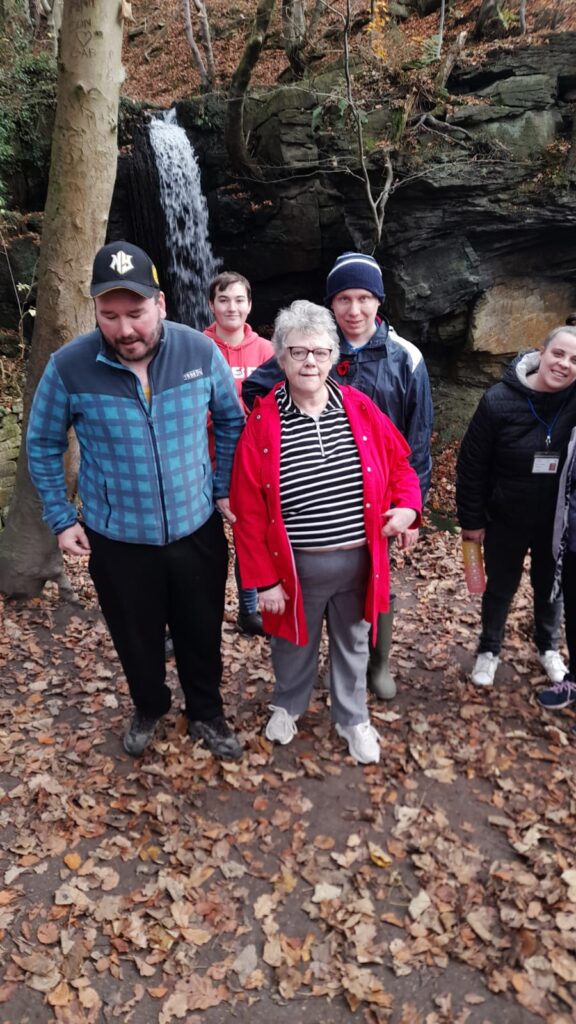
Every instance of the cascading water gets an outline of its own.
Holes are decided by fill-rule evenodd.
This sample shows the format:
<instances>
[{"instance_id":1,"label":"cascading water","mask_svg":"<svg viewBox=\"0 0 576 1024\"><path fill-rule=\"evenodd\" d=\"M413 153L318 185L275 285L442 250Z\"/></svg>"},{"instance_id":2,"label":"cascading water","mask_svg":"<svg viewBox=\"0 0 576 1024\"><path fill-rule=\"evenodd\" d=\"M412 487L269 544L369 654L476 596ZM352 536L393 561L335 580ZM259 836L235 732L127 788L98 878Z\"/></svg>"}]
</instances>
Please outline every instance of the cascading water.
<instances>
[{"instance_id":1,"label":"cascading water","mask_svg":"<svg viewBox=\"0 0 576 1024\"><path fill-rule=\"evenodd\" d=\"M202 193L199 167L192 147L184 130L177 125L175 111L170 110L164 120L154 119L150 125L150 140L158 173L160 188L160 198L166 221L167 231L166 245L170 291L173 309L170 315L177 321L203 330L210 321L207 293L210 280L218 273L219 263L214 257L209 239L207 203Z\"/></svg>"}]
</instances>

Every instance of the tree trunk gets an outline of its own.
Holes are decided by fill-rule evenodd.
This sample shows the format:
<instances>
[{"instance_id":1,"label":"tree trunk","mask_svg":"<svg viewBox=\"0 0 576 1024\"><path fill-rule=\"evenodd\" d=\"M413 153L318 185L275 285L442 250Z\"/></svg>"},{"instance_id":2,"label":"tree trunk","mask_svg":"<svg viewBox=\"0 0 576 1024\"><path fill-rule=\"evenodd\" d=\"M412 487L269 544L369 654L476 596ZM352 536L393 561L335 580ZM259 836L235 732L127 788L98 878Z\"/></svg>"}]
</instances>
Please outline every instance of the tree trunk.
<instances>
[{"instance_id":1,"label":"tree trunk","mask_svg":"<svg viewBox=\"0 0 576 1024\"><path fill-rule=\"evenodd\" d=\"M182 0L182 6L186 35L200 79L201 91L205 92L208 91L209 85L206 69L202 57L195 40L190 8L190 0Z\"/></svg>"},{"instance_id":2,"label":"tree trunk","mask_svg":"<svg viewBox=\"0 0 576 1024\"><path fill-rule=\"evenodd\" d=\"M445 0L441 0L440 17L440 21L438 33L438 38L437 51L436 55L438 60L440 60L442 51L443 40L444 34L445 16L445 12L446 4Z\"/></svg>"},{"instance_id":3,"label":"tree trunk","mask_svg":"<svg viewBox=\"0 0 576 1024\"><path fill-rule=\"evenodd\" d=\"M302 78L305 70L304 50L306 41L306 30L303 0L282 0L283 44L292 70L298 79Z\"/></svg>"},{"instance_id":4,"label":"tree trunk","mask_svg":"<svg viewBox=\"0 0 576 1024\"><path fill-rule=\"evenodd\" d=\"M209 21L205 3L201 0L194 0L195 5L199 18L201 35L206 57L208 83L209 89L214 90L216 79L216 74Z\"/></svg>"},{"instance_id":5,"label":"tree trunk","mask_svg":"<svg viewBox=\"0 0 576 1024\"><path fill-rule=\"evenodd\" d=\"M48 28L52 36L53 46L53 53L57 58L59 47L59 41L63 12L63 0L53 0L52 7L47 19Z\"/></svg>"},{"instance_id":6,"label":"tree trunk","mask_svg":"<svg viewBox=\"0 0 576 1024\"><path fill-rule=\"evenodd\" d=\"M253 178L262 178L259 169L248 155L244 131L243 116L245 95L254 69L261 53L274 6L275 0L260 0L250 35L239 63L232 77L228 98L225 134L227 152L233 166L237 173Z\"/></svg>"},{"instance_id":7,"label":"tree trunk","mask_svg":"<svg viewBox=\"0 0 576 1024\"><path fill-rule=\"evenodd\" d=\"M467 32L463 31L458 34L456 39L442 60L434 80L434 91L436 94L445 87L455 64L460 57L467 38Z\"/></svg>"},{"instance_id":8,"label":"tree trunk","mask_svg":"<svg viewBox=\"0 0 576 1024\"><path fill-rule=\"evenodd\" d=\"M24 398L24 435L33 393L50 354L74 336L91 329L94 324L93 306L88 294L93 256L104 240L116 169L117 147L117 114L121 77L122 9L121 0L65 0L61 32L56 118L53 137L49 182L39 263L37 311ZM39 500L28 475L24 443L18 463L16 486L5 529L0 536L0 590L9 596L32 596L39 593L47 580L62 580L62 565L55 539L41 521Z\"/></svg>"},{"instance_id":9,"label":"tree trunk","mask_svg":"<svg viewBox=\"0 0 576 1024\"><path fill-rule=\"evenodd\" d=\"M315 0L311 11L308 17L308 22L306 31L306 35L309 43L313 43L315 38L321 16L325 9L323 0ZM375 0L371 0L371 18L374 19L374 11L373 9Z\"/></svg>"},{"instance_id":10,"label":"tree trunk","mask_svg":"<svg viewBox=\"0 0 576 1024\"><path fill-rule=\"evenodd\" d=\"M501 0L482 0L475 24L474 33L474 38L478 39L485 38L499 38L507 33L506 26L501 14Z\"/></svg>"}]
</instances>

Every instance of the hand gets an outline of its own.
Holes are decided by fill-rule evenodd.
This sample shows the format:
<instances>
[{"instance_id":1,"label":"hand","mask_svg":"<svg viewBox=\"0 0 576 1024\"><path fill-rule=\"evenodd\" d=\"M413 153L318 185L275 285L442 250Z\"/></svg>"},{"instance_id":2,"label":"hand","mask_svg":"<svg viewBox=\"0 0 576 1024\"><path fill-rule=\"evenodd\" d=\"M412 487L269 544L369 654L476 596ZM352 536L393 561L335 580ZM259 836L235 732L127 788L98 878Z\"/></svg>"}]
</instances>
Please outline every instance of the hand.
<instances>
[{"instance_id":1,"label":"hand","mask_svg":"<svg viewBox=\"0 0 576 1024\"><path fill-rule=\"evenodd\" d=\"M228 523L232 524L236 521L236 517L231 510L230 506L229 497L220 498L215 501L215 506L222 516Z\"/></svg>"},{"instance_id":2,"label":"hand","mask_svg":"<svg viewBox=\"0 0 576 1024\"><path fill-rule=\"evenodd\" d=\"M461 537L462 541L469 541L474 543L483 544L484 540L485 532L485 528L475 530L468 530L462 529L461 533Z\"/></svg>"},{"instance_id":3,"label":"hand","mask_svg":"<svg viewBox=\"0 0 576 1024\"><path fill-rule=\"evenodd\" d=\"M62 531L57 537L58 546L61 552L77 556L90 554L90 545L86 534L80 523L78 523Z\"/></svg>"},{"instance_id":4,"label":"hand","mask_svg":"<svg viewBox=\"0 0 576 1024\"><path fill-rule=\"evenodd\" d=\"M398 535L397 542L399 548L405 550L412 548L417 544L419 537L419 528L412 528L414 529L409 529Z\"/></svg>"},{"instance_id":5,"label":"hand","mask_svg":"<svg viewBox=\"0 0 576 1024\"><path fill-rule=\"evenodd\" d=\"M277 585L259 593L258 598L258 602L260 611L280 615L284 613L288 596L281 584Z\"/></svg>"},{"instance_id":6,"label":"hand","mask_svg":"<svg viewBox=\"0 0 576 1024\"><path fill-rule=\"evenodd\" d=\"M383 517L386 521L382 528L382 535L388 537L397 536L405 533L409 528L417 517L416 510L405 508L393 508L384 513Z\"/></svg>"}]
</instances>

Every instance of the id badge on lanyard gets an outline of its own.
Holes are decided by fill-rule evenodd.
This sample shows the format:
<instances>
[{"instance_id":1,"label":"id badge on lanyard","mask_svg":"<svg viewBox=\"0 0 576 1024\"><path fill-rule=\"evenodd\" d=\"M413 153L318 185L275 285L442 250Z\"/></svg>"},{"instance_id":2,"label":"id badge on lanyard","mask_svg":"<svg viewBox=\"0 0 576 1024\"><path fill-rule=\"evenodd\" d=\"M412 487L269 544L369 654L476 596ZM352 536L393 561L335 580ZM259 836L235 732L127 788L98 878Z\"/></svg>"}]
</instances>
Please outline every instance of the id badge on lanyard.
<instances>
[{"instance_id":1,"label":"id badge on lanyard","mask_svg":"<svg viewBox=\"0 0 576 1024\"><path fill-rule=\"evenodd\" d=\"M556 413L552 421L548 423L540 417L533 405L532 401L528 398L528 404L531 412L535 419L539 421L546 429L545 450L534 453L532 468L532 474L556 475L558 471L561 455L560 453L550 449L553 429L564 406L565 401Z\"/></svg>"},{"instance_id":2,"label":"id badge on lanyard","mask_svg":"<svg viewBox=\"0 0 576 1024\"><path fill-rule=\"evenodd\" d=\"M560 453L548 451L536 452L533 459L532 474L538 474L555 475L558 470L560 459Z\"/></svg>"}]
</instances>

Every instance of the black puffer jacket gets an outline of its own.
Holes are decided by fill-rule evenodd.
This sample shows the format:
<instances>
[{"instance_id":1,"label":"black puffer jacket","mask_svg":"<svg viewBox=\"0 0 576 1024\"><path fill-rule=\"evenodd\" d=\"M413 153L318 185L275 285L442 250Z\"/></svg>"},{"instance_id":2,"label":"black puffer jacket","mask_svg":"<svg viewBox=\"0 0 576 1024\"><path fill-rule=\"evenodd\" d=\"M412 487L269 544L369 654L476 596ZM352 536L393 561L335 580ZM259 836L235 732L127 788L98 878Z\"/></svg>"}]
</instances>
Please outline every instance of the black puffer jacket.
<instances>
[{"instance_id":1,"label":"black puffer jacket","mask_svg":"<svg viewBox=\"0 0 576 1024\"><path fill-rule=\"evenodd\" d=\"M571 431L576 421L576 384L558 393L536 392L525 383L527 375L536 372L539 364L539 352L530 352L517 357L505 371L501 382L488 389L481 400L462 442L458 459L456 495L459 523L464 530L483 529L493 519L527 530L544 523L551 532L560 475ZM532 470L535 452L545 452L547 430L544 423L551 424L557 415L551 434L550 451L561 453L561 461L556 475L534 474ZM529 399L540 418L536 417L530 408Z\"/></svg>"}]
</instances>

